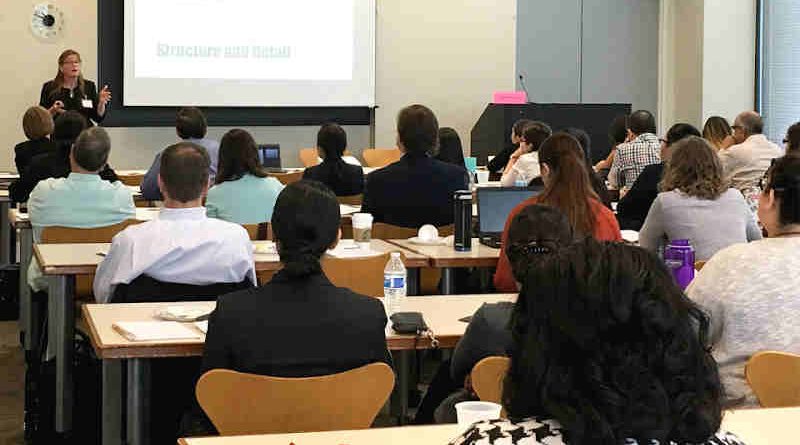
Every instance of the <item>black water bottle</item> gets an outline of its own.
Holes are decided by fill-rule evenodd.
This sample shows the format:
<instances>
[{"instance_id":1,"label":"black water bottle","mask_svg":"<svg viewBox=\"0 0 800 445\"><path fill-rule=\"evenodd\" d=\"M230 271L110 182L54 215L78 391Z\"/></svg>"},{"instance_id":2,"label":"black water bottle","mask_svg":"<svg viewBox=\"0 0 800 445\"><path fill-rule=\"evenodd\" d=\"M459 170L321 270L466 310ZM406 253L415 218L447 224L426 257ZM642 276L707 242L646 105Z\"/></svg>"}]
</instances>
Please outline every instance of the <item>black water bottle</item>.
<instances>
[{"instance_id":1,"label":"black water bottle","mask_svg":"<svg viewBox=\"0 0 800 445\"><path fill-rule=\"evenodd\" d=\"M472 192L469 190L459 190L454 193L454 221L455 225L454 242L454 247L456 251L470 251L471 247L472 235L471 231L472 223Z\"/></svg>"}]
</instances>

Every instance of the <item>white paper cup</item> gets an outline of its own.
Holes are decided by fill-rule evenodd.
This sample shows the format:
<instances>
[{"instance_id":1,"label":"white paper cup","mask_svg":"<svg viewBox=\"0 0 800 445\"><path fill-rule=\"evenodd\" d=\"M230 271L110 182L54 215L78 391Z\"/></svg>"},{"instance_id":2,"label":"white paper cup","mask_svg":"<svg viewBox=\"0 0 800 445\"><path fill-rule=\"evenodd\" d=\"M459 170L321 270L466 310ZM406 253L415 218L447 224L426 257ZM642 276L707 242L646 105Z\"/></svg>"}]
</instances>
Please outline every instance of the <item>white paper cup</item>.
<instances>
[{"instance_id":1,"label":"white paper cup","mask_svg":"<svg viewBox=\"0 0 800 445\"><path fill-rule=\"evenodd\" d=\"M479 421L499 419L502 411L502 406L498 404L490 402L475 401L459 402L455 405L458 423L460 429L466 431L470 426Z\"/></svg>"},{"instance_id":2,"label":"white paper cup","mask_svg":"<svg viewBox=\"0 0 800 445\"><path fill-rule=\"evenodd\" d=\"M477 170L476 175L478 184L485 184L489 182L490 172L487 170Z\"/></svg>"},{"instance_id":3,"label":"white paper cup","mask_svg":"<svg viewBox=\"0 0 800 445\"><path fill-rule=\"evenodd\" d=\"M352 215L353 234L353 238L355 242L368 245L371 241L371 232L373 221L373 216L368 213L356 213Z\"/></svg>"}]
</instances>

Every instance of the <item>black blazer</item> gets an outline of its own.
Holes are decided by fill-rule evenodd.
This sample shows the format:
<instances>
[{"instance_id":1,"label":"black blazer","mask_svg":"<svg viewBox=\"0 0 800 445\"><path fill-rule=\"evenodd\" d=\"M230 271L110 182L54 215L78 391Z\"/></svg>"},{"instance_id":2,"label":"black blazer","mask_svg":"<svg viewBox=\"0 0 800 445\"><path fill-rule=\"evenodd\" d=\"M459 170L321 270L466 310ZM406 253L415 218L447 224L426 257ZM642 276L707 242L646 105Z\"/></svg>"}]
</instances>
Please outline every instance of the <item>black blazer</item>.
<instances>
[{"instance_id":1,"label":"black blazer","mask_svg":"<svg viewBox=\"0 0 800 445\"><path fill-rule=\"evenodd\" d=\"M326 185L338 196L349 196L358 195L363 192L364 184L364 176L362 167L349 164L340 159L336 160L325 160L319 165L307 168L304 172L303 179L309 179L319 181Z\"/></svg>"},{"instance_id":2,"label":"black blazer","mask_svg":"<svg viewBox=\"0 0 800 445\"><path fill-rule=\"evenodd\" d=\"M487 165L488 170L491 172L501 172L504 170L510 159L510 156L519 148L518 144L509 144L500 151Z\"/></svg>"},{"instance_id":3,"label":"black blazer","mask_svg":"<svg viewBox=\"0 0 800 445\"><path fill-rule=\"evenodd\" d=\"M384 362L391 365L385 337L386 316L382 303L377 299L356 294L350 290L336 287L321 273L300 279L291 279L279 271L269 283L261 287L232 293L219 298L216 309L210 317L203 360L203 370L222 368L257 374L284 377L318 376L346 371L374 362Z\"/></svg>"},{"instance_id":4,"label":"black blazer","mask_svg":"<svg viewBox=\"0 0 800 445\"><path fill-rule=\"evenodd\" d=\"M30 140L17 144L14 149L15 155L15 163L17 168L17 172L21 174L30 164L32 158L38 155L52 152L56 150L56 146L54 142L48 138L41 138L43 139Z\"/></svg>"},{"instance_id":5,"label":"black blazer","mask_svg":"<svg viewBox=\"0 0 800 445\"><path fill-rule=\"evenodd\" d=\"M442 162L425 155L407 153L397 162L375 171L367 176L361 212L372 214L375 221L410 228L418 228L425 224L432 224L436 226L444 226L454 223L453 195L455 191L468 189L468 178L465 169L452 164Z\"/></svg>"},{"instance_id":6,"label":"black blazer","mask_svg":"<svg viewBox=\"0 0 800 445\"><path fill-rule=\"evenodd\" d=\"M509 354L512 343L512 337L509 324L514 306L513 302L501 302L493 304L484 304L476 311L468 325L464 335L454 349L451 361L451 375L454 381L460 385L462 385L474 366L481 360L490 356L504 356Z\"/></svg>"},{"instance_id":7,"label":"black blazer","mask_svg":"<svg viewBox=\"0 0 800 445\"><path fill-rule=\"evenodd\" d=\"M43 84L40 95L40 101L39 105L48 109L58 100L63 102L65 111L77 111L85 117L91 126L93 121L98 124L105 118L105 114L101 116L97 114L98 98L98 92L94 82L85 79L84 88L84 92L82 95L78 87L73 90L65 88L58 90L52 91L53 81L49 81ZM83 108L82 99L89 99L92 103L92 108ZM107 106L106 113L109 111Z\"/></svg>"},{"instance_id":8,"label":"black blazer","mask_svg":"<svg viewBox=\"0 0 800 445\"><path fill-rule=\"evenodd\" d=\"M644 169L626 195L619 201L617 209L617 216L621 230L640 230L649 212L651 206L659 193L658 187L663 175L664 165L662 163L649 165Z\"/></svg>"},{"instance_id":9,"label":"black blazer","mask_svg":"<svg viewBox=\"0 0 800 445\"><path fill-rule=\"evenodd\" d=\"M19 172L21 177L9 186L9 191L12 201L17 202L26 202L30 194L40 180L51 178L58 178L67 177L71 170L69 159L69 145L64 144L63 146L52 151L34 156L26 170ZM119 179L113 170L107 165L100 173L101 178L111 182L117 181Z\"/></svg>"}]
</instances>

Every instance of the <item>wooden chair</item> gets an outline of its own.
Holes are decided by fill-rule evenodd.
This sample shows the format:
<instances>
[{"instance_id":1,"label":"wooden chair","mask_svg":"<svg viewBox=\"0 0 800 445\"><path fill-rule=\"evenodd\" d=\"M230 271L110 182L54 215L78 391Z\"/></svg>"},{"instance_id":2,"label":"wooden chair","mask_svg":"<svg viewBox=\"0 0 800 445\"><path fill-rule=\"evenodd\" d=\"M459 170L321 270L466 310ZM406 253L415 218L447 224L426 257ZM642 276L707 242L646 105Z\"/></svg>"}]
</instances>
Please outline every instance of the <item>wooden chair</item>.
<instances>
[{"instance_id":1,"label":"wooden chair","mask_svg":"<svg viewBox=\"0 0 800 445\"><path fill-rule=\"evenodd\" d=\"M74 228L58 226L47 227L43 228L41 235L41 243L48 244L89 243L109 243L115 235L129 226L143 222L138 220L130 219L110 226L94 228ZM91 299L93 294L93 284L94 274L86 276L77 276L75 280L75 291L77 299Z\"/></svg>"},{"instance_id":2,"label":"wooden chair","mask_svg":"<svg viewBox=\"0 0 800 445\"><path fill-rule=\"evenodd\" d=\"M754 354L748 361L745 370L746 379L758 399L761 407L768 408L800 406L800 355L774 351L765 351Z\"/></svg>"},{"instance_id":3,"label":"wooden chair","mask_svg":"<svg viewBox=\"0 0 800 445\"><path fill-rule=\"evenodd\" d=\"M335 258L328 256L324 257L321 263L323 271L330 281L336 286L347 288L359 294L381 298L383 297L383 272L389 260L390 254L386 253L381 255L359 258Z\"/></svg>"},{"instance_id":4,"label":"wooden chair","mask_svg":"<svg viewBox=\"0 0 800 445\"><path fill-rule=\"evenodd\" d=\"M381 223L373 223L372 236L375 239L380 239L384 240L391 239L407 239L416 236L418 232L418 229L407 228ZM435 295L439 293L438 288L439 282L441 278L441 269L435 268L420 268L420 294L425 295ZM440 236L451 236L454 232L454 225L449 225L438 228Z\"/></svg>"},{"instance_id":5,"label":"wooden chair","mask_svg":"<svg viewBox=\"0 0 800 445\"><path fill-rule=\"evenodd\" d=\"M216 369L205 373L199 380L196 387L196 393L199 403L221 435L290 433L361 429L369 428L378 412L387 399L394 386L394 373L386 363L373 363L343 373L309 378L281 378L242 373L228 370Z\"/></svg>"},{"instance_id":6,"label":"wooden chair","mask_svg":"<svg viewBox=\"0 0 800 445\"><path fill-rule=\"evenodd\" d=\"M118 174L118 178L124 185L131 186L141 186L143 179L144 175L140 174L129 174L125 175L121 174Z\"/></svg>"},{"instance_id":7,"label":"wooden chair","mask_svg":"<svg viewBox=\"0 0 800 445\"><path fill-rule=\"evenodd\" d=\"M392 163L399 161L402 156L402 153L399 149L396 148L392 149L366 149L361 153L368 167L373 167L377 168L384 167Z\"/></svg>"},{"instance_id":8,"label":"wooden chair","mask_svg":"<svg viewBox=\"0 0 800 445\"><path fill-rule=\"evenodd\" d=\"M304 172L302 171L296 171L298 172L286 173L271 173L268 175L277 178L283 185L287 185L301 180Z\"/></svg>"},{"instance_id":9,"label":"wooden chair","mask_svg":"<svg viewBox=\"0 0 800 445\"><path fill-rule=\"evenodd\" d=\"M503 387L503 381L510 365L510 361L509 357L494 356L485 358L477 363L473 368L470 375L472 386L481 401L485 401L497 403L501 403Z\"/></svg>"},{"instance_id":10,"label":"wooden chair","mask_svg":"<svg viewBox=\"0 0 800 445\"><path fill-rule=\"evenodd\" d=\"M344 204L349 205L358 206L362 205L362 200L363 196L361 193L357 195L345 196L338 196L337 199L340 204Z\"/></svg>"},{"instance_id":11,"label":"wooden chair","mask_svg":"<svg viewBox=\"0 0 800 445\"><path fill-rule=\"evenodd\" d=\"M250 241L267 240L272 240L271 225L269 222L262 222L264 223L252 224L245 224L241 225L247 230Z\"/></svg>"},{"instance_id":12,"label":"wooden chair","mask_svg":"<svg viewBox=\"0 0 800 445\"><path fill-rule=\"evenodd\" d=\"M319 164L319 158L318 153L316 148L304 148L299 151L299 158L301 163L305 168L315 166Z\"/></svg>"}]
</instances>

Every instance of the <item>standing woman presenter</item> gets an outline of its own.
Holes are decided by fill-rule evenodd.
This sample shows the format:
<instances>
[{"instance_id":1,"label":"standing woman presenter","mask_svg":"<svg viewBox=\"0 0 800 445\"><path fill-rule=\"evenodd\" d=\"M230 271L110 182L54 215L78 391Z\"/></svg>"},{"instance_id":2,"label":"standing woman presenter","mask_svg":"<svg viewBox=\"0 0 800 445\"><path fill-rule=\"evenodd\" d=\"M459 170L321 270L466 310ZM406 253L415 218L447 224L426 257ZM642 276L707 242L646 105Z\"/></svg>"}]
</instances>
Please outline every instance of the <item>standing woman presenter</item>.
<instances>
[{"instance_id":1,"label":"standing woman presenter","mask_svg":"<svg viewBox=\"0 0 800 445\"><path fill-rule=\"evenodd\" d=\"M107 105L112 96L108 86L104 86L99 92L94 82L84 79L81 68L82 59L79 53L68 48L59 57L58 62L59 68L55 78L45 83L41 89L40 105L45 108L56 118L66 111L74 110L82 114L89 122L99 123L105 118Z\"/></svg>"}]
</instances>

